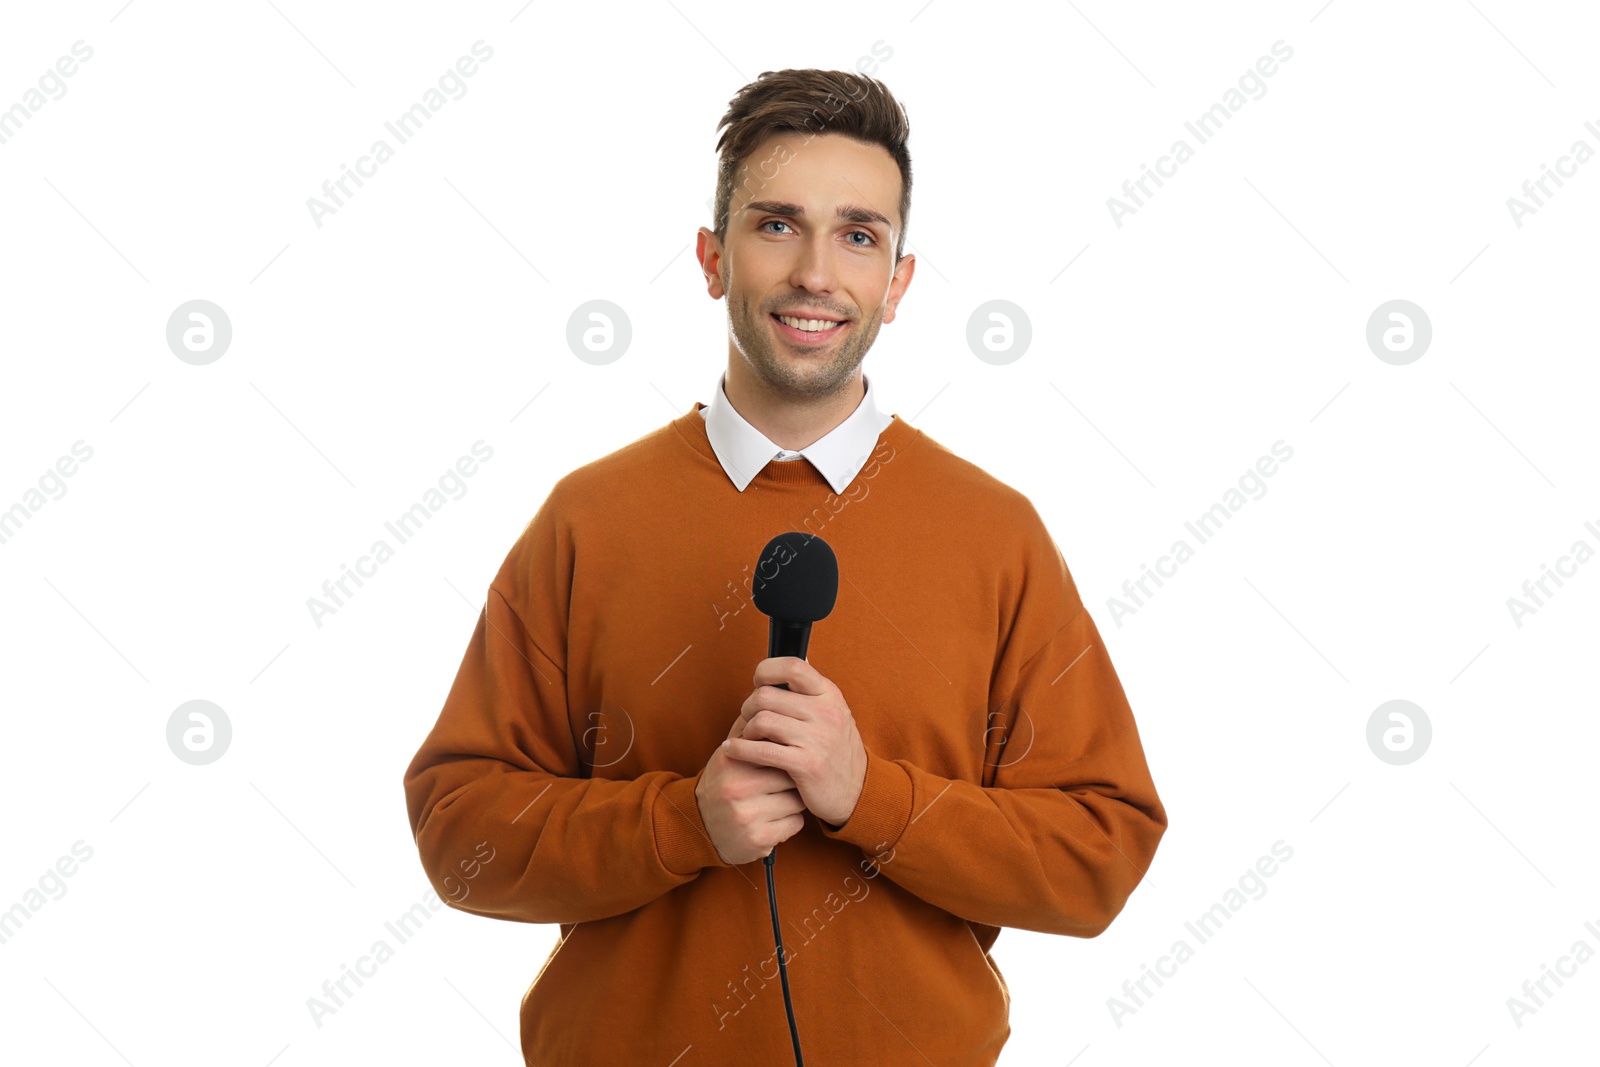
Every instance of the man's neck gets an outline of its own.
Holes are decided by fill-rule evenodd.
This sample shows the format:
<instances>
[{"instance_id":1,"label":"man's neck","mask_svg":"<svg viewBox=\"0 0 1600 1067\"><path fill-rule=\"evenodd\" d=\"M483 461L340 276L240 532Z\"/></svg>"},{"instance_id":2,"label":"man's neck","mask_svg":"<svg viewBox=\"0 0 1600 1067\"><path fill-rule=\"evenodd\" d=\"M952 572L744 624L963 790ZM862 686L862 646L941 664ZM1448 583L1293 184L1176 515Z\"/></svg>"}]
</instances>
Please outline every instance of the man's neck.
<instances>
[{"instance_id":1,"label":"man's neck","mask_svg":"<svg viewBox=\"0 0 1600 1067\"><path fill-rule=\"evenodd\" d=\"M865 381L859 370L839 394L803 404L788 401L764 388L743 363L730 360L723 387L725 397L738 414L779 447L789 451L798 451L812 444L841 424L858 408L865 396Z\"/></svg>"}]
</instances>

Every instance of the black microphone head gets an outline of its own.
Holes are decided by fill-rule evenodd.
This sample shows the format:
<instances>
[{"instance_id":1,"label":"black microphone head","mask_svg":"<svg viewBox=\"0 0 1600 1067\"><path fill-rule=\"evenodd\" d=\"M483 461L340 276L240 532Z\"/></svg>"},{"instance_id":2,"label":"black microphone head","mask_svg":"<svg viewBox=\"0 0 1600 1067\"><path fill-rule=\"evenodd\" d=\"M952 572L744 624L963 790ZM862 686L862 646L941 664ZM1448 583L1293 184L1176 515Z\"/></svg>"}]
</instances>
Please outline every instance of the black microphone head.
<instances>
[{"instance_id":1,"label":"black microphone head","mask_svg":"<svg viewBox=\"0 0 1600 1067\"><path fill-rule=\"evenodd\" d=\"M780 534L769 541L758 562L752 584L752 602L765 615L783 621L809 623L825 618L835 606L838 588L838 568L836 556L830 546L818 536L792 531Z\"/></svg>"}]
</instances>

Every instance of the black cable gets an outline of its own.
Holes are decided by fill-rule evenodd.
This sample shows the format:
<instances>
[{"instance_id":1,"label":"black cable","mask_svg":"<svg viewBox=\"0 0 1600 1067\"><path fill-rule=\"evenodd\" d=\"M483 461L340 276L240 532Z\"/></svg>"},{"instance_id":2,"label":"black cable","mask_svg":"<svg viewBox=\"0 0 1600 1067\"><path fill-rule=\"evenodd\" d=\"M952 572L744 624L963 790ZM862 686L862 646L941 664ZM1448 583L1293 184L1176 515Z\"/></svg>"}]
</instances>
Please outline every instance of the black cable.
<instances>
[{"instance_id":1,"label":"black cable","mask_svg":"<svg viewBox=\"0 0 1600 1067\"><path fill-rule=\"evenodd\" d=\"M766 877L774 936L778 954L784 999L794 1051L796 1067L803 1067L803 1062L795 1017L791 1000L776 899L773 870L776 847L763 858L766 870Z\"/></svg>"}]
</instances>

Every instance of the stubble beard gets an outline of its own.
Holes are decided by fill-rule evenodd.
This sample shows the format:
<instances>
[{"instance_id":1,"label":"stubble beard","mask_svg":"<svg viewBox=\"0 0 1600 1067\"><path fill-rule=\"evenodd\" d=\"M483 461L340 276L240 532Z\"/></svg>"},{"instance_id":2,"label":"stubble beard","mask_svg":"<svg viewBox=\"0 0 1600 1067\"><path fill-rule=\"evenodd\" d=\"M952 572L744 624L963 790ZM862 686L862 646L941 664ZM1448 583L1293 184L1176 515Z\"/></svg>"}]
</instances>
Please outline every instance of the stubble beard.
<instances>
[{"instance_id":1,"label":"stubble beard","mask_svg":"<svg viewBox=\"0 0 1600 1067\"><path fill-rule=\"evenodd\" d=\"M767 313L752 310L747 302L729 299L729 322L736 346L747 364L767 390L789 403L808 403L834 396L849 387L873 342L881 325L882 307L869 320L853 319L829 353L804 354L774 334L775 326Z\"/></svg>"}]
</instances>

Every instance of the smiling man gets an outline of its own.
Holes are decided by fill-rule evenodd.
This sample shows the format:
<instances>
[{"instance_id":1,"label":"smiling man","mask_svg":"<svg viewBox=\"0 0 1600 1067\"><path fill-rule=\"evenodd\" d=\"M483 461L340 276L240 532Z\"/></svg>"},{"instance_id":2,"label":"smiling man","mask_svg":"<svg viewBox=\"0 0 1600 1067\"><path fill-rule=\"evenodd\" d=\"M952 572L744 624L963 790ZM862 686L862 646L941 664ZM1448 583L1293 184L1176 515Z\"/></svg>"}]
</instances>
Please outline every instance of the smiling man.
<instances>
[{"instance_id":1,"label":"smiling man","mask_svg":"<svg viewBox=\"0 0 1600 1067\"><path fill-rule=\"evenodd\" d=\"M828 95L829 83L811 84L801 100L774 80L759 99L747 89L743 119L726 118L716 202L718 228L699 230L696 251L711 297L728 299L730 362L718 388L734 416L707 413L708 425L742 421L781 449L774 457L751 453L751 460L796 458L855 414L865 428L884 421L867 401L867 380L859 369L882 324L890 321L913 276L916 257L904 255L904 218L910 207L910 165L904 117L886 90L872 90L861 80L855 134L820 125L818 103L841 111L847 101ZM720 460L737 462L731 433L711 437ZM888 132L877 141L856 139L874 125ZM776 123L805 122L803 129L772 128Z\"/></svg>"},{"instance_id":2,"label":"smiling man","mask_svg":"<svg viewBox=\"0 0 1600 1067\"><path fill-rule=\"evenodd\" d=\"M1124 690L1063 558L1029 499L879 406L861 364L913 279L914 257L903 254L912 186L906 113L879 81L847 72L785 69L743 87L722 120L714 229L701 228L695 253L710 297L728 301L728 352L710 401L560 478L501 564L439 718L404 774L409 821L429 881L463 912L562 928L521 1005L521 1043L527 1064L779 1065L793 1056L761 860L775 849L785 966L800 1043L812 1064L993 1066L1009 1035L1009 989L990 951L1004 926L1085 938L1106 930L1141 880L1168 825ZM839 560L839 600L812 636L807 658L765 658L767 621L749 599L764 577L753 565L772 536L791 529L823 536ZM470 897L449 892L463 876L474 878Z\"/></svg>"}]
</instances>

